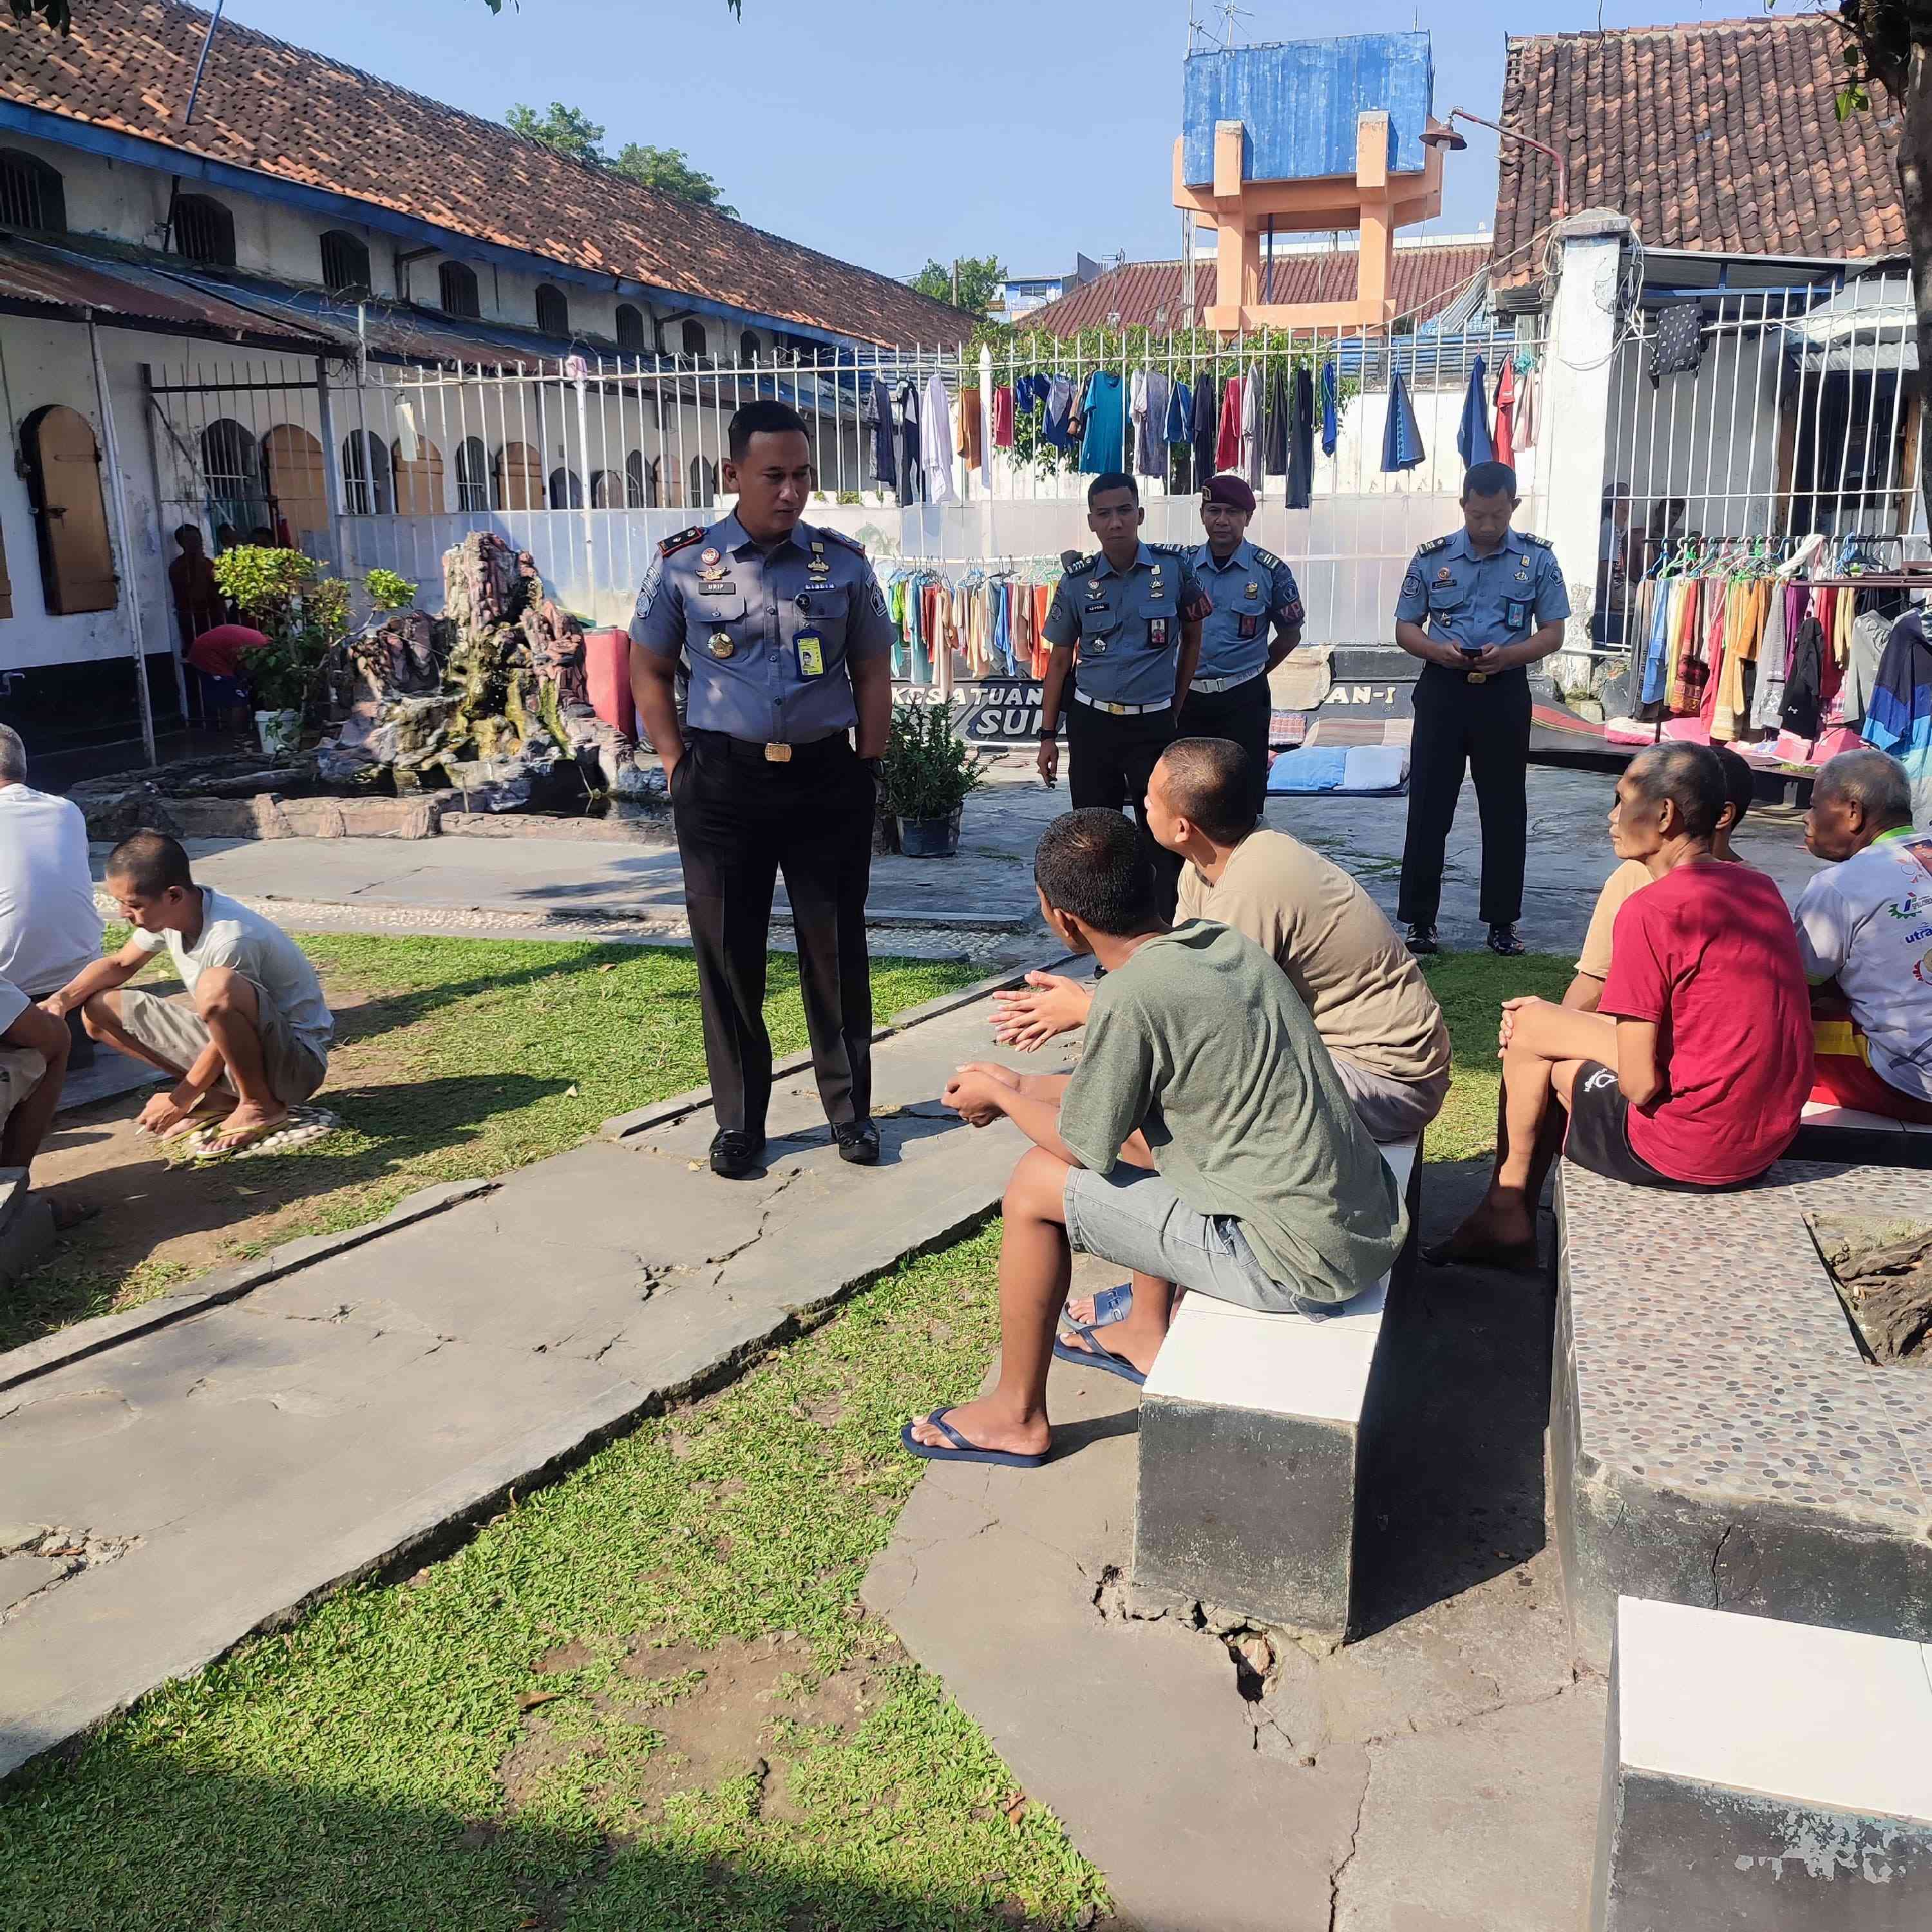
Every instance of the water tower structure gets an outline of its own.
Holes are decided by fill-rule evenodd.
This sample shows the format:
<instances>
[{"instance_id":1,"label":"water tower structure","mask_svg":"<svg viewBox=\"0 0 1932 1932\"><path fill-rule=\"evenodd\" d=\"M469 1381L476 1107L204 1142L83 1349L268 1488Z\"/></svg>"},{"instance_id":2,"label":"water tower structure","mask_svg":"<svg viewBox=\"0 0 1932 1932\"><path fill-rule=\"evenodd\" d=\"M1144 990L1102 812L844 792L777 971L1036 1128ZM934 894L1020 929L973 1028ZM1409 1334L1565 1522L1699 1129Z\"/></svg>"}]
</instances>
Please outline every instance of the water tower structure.
<instances>
[{"instance_id":1,"label":"water tower structure","mask_svg":"<svg viewBox=\"0 0 1932 1932\"><path fill-rule=\"evenodd\" d=\"M1432 63L1429 34L1415 32L1286 43L1192 52L1184 64L1184 130L1174 148L1174 202L1217 231L1216 300L1201 314L1202 326L1226 332L1264 327L1360 326L1389 321L1396 230L1440 214L1442 149L1424 138L1438 127L1432 116ZM1353 298L1298 304L1273 302L1268 244L1279 234L1353 230L1360 234L1357 290Z\"/></svg>"}]
</instances>

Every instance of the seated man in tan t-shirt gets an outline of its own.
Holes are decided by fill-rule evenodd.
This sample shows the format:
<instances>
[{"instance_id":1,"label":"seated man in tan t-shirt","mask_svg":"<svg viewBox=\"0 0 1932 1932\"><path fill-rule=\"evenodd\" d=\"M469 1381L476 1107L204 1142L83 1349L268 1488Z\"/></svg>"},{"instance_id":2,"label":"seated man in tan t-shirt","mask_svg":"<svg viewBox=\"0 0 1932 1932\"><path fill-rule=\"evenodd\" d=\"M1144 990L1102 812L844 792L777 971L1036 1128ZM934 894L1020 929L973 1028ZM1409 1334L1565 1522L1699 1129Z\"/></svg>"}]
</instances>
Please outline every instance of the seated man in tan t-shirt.
<instances>
[{"instance_id":1,"label":"seated man in tan t-shirt","mask_svg":"<svg viewBox=\"0 0 1932 1932\"><path fill-rule=\"evenodd\" d=\"M1378 1142L1400 1141L1418 1136L1440 1110L1448 1088L1450 1048L1446 1022L1418 965L1373 901L1351 875L1288 835L1262 828L1252 814L1246 753L1228 740L1196 738L1176 740L1154 766L1147 798L1147 825L1159 843L1189 861L1180 880L1177 923L1204 918L1225 924L1253 940L1277 961L1305 1003L1361 1120ZM1083 1022L1091 993L1085 985L1052 974L1030 974L1026 989L996 994L995 1037L1027 1051Z\"/></svg>"},{"instance_id":2,"label":"seated man in tan t-shirt","mask_svg":"<svg viewBox=\"0 0 1932 1932\"><path fill-rule=\"evenodd\" d=\"M1618 912L1631 896L1652 881L1642 862L1628 860L1619 864L1599 892L1572 982L1561 1004L1573 1010L1595 1012L1610 970L1612 931ZM1712 845L1712 856L1727 862L1743 862L1742 857L1732 846L1731 836L1744 820L1754 795L1754 772L1747 760L1726 746L1712 746L1725 773L1726 801Z\"/></svg>"}]
</instances>

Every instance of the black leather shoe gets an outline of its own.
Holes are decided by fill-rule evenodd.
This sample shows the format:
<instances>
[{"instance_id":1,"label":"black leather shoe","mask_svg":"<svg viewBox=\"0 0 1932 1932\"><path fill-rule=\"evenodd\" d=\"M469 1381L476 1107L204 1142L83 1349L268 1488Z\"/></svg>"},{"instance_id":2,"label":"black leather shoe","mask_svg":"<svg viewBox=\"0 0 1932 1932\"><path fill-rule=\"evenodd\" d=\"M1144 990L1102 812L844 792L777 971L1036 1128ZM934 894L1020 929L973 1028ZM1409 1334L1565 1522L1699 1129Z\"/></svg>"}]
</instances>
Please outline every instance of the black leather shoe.
<instances>
[{"instance_id":1,"label":"black leather shoe","mask_svg":"<svg viewBox=\"0 0 1932 1932\"><path fill-rule=\"evenodd\" d=\"M765 1144L764 1136L739 1130L721 1130L715 1135L710 1149L710 1165L713 1173L722 1178L734 1179L743 1178L760 1165Z\"/></svg>"},{"instance_id":2,"label":"black leather shoe","mask_svg":"<svg viewBox=\"0 0 1932 1932\"><path fill-rule=\"evenodd\" d=\"M836 1129L835 1136L841 1160L856 1165L877 1165L880 1156L880 1138L876 1125L868 1118Z\"/></svg>"},{"instance_id":3,"label":"black leather shoe","mask_svg":"<svg viewBox=\"0 0 1932 1932\"><path fill-rule=\"evenodd\" d=\"M1491 950L1504 957L1520 956L1527 951L1527 947L1517 933L1514 922L1490 924L1486 944Z\"/></svg>"},{"instance_id":4,"label":"black leather shoe","mask_svg":"<svg viewBox=\"0 0 1932 1932\"><path fill-rule=\"evenodd\" d=\"M1408 928L1406 941L1408 949L1413 956L1420 956L1436 954L1440 950L1436 926L1412 924Z\"/></svg>"}]
</instances>

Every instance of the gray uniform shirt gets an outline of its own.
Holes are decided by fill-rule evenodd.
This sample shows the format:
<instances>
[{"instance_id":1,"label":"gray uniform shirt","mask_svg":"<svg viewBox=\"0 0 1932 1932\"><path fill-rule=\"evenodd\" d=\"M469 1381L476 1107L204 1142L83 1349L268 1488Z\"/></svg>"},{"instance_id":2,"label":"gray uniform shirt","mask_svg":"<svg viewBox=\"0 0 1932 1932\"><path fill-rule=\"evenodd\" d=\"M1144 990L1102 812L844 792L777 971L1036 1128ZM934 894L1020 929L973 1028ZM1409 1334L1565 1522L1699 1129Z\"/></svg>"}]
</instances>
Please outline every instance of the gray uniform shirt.
<instances>
[{"instance_id":1,"label":"gray uniform shirt","mask_svg":"<svg viewBox=\"0 0 1932 1932\"><path fill-rule=\"evenodd\" d=\"M1117 572L1102 553L1084 558L1069 569L1056 589L1042 632L1050 646L1077 645L1077 682L1079 692L1102 702L1154 706L1172 704L1182 623L1206 616L1214 608L1195 571L1191 548L1142 543L1128 569Z\"/></svg>"},{"instance_id":2,"label":"gray uniform shirt","mask_svg":"<svg viewBox=\"0 0 1932 1932\"><path fill-rule=\"evenodd\" d=\"M1202 646L1196 678L1249 680L1264 670L1271 627L1300 626L1305 620L1296 580L1289 566L1272 554L1243 541L1225 564L1217 562L1205 542L1195 552L1195 570L1213 601L1213 609L1204 622Z\"/></svg>"},{"instance_id":3,"label":"gray uniform shirt","mask_svg":"<svg viewBox=\"0 0 1932 1932\"><path fill-rule=\"evenodd\" d=\"M1546 540L1511 530L1496 551L1485 557L1476 555L1466 530L1421 546L1413 556L1395 608L1396 621L1424 624L1431 636L1468 650L1521 641L1546 622L1568 618L1571 610L1559 566Z\"/></svg>"},{"instance_id":4,"label":"gray uniform shirt","mask_svg":"<svg viewBox=\"0 0 1932 1932\"><path fill-rule=\"evenodd\" d=\"M849 664L890 653L896 636L882 592L862 546L840 534L800 523L791 536L769 550L751 539L734 514L710 528L687 531L662 544L640 592L629 634L638 646L664 659L686 656L689 668L687 724L754 742L806 744L849 730L858 722Z\"/></svg>"}]
</instances>

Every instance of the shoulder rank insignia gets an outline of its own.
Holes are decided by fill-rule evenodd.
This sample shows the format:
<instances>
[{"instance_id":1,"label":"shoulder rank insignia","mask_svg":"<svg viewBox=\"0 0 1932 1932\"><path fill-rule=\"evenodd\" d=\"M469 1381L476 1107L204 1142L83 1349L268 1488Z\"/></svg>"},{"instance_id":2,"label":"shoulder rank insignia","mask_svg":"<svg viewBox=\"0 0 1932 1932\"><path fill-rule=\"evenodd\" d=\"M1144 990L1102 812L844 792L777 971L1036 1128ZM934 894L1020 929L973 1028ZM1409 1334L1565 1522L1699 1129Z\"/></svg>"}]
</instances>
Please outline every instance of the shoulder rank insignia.
<instances>
[{"instance_id":1,"label":"shoulder rank insignia","mask_svg":"<svg viewBox=\"0 0 1932 1932\"><path fill-rule=\"evenodd\" d=\"M1522 543L1542 550L1551 550L1553 547L1549 539L1538 535L1520 532L1516 533Z\"/></svg>"},{"instance_id":2,"label":"shoulder rank insignia","mask_svg":"<svg viewBox=\"0 0 1932 1932\"><path fill-rule=\"evenodd\" d=\"M658 547L660 554L667 558L703 538L706 533L705 526L686 529L662 542Z\"/></svg>"},{"instance_id":3,"label":"shoulder rank insignia","mask_svg":"<svg viewBox=\"0 0 1932 1932\"><path fill-rule=\"evenodd\" d=\"M1184 560L1191 560L1197 555L1202 546L1198 544L1155 544L1147 546L1150 553L1156 556L1177 557Z\"/></svg>"},{"instance_id":4,"label":"shoulder rank insignia","mask_svg":"<svg viewBox=\"0 0 1932 1932\"><path fill-rule=\"evenodd\" d=\"M861 541L841 531L828 527L814 526L814 534L836 542L842 546L863 556L866 554L865 546Z\"/></svg>"},{"instance_id":5,"label":"shoulder rank insignia","mask_svg":"<svg viewBox=\"0 0 1932 1932\"><path fill-rule=\"evenodd\" d=\"M1272 570L1280 564L1280 560L1278 556L1257 546L1251 546L1255 559L1263 568Z\"/></svg>"},{"instance_id":6,"label":"shoulder rank insignia","mask_svg":"<svg viewBox=\"0 0 1932 1932\"><path fill-rule=\"evenodd\" d=\"M1071 561L1064 561L1064 574L1069 578L1082 576L1091 573L1099 560L1099 553L1074 557Z\"/></svg>"},{"instance_id":7,"label":"shoulder rank insignia","mask_svg":"<svg viewBox=\"0 0 1932 1932\"><path fill-rule=\"evenodd\" d=\"M1418 556L1429 555L1444 548L1452 539L1446 536L1424 543L1419 546L1414 554Z\"/></svg>"}]
</instances>

